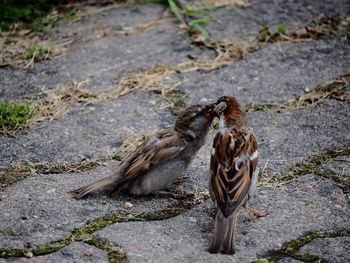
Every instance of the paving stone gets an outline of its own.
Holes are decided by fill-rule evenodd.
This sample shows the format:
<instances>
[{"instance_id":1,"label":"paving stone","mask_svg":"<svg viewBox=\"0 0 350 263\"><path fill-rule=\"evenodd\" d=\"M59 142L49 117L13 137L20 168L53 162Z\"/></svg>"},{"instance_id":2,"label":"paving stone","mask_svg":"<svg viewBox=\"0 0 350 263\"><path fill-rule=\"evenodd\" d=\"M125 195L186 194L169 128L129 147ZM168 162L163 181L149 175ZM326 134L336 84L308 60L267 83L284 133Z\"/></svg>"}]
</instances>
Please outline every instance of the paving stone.
<instances>
[{"instance_id":1,"label":"paving stone","mask_svg":"<svg viewBox=\"0 0 350 263\"><path fill-rule=\"evenodd\" d=\"M94 195L82 200L74 200L67 192L75 189L83 185L112 174L113 172L113 167L109 162L108 167L100 167L89 172L68 174L42 175L27 179L7 188L1 193L0 200L0 208L3 212L0 216L1 224L0 233L2 237L0 243L0 248L11 248L36 247L67 236L76 228L85 226L90 221L96 218L112 213L124 212L137 213L159 211L174 203L176 201L151 196L147 197L134 198L124 194L110 196L105 194ZM123 204L127 201L133 203L133 208L127 210L123 208Z\"/></svg>"},{"instance_id":2,"label":"paving stone","mask_svg":"<svg viewBox=\"0 0 350 263\"><path fill-rule=\"evenodd\" d=\"M223 95L234 95L243 103L253 103L266 102L271 103L284 102L313 89L319 84L336 79L341 75L348 72L350 67L350 47L348 43L338 39L289 44L291 43L281 43L271 44L254 53L248 54L246 58L224 68L209 73L201 72L192 72L179 77L173 81L182 83L176 88L185 90L189 95L188 103L192 103L196 101L219 97Z\"/></svg>"},{"instance_id":3,"label":"paving stone","mask_svg":"<svg viewBox=\"0 0 350 263\"><path fill-rule=\"evenodd\" d=\"M67 20L65 23L54 28L51 33L55 38L58 37L63 38L68 37L72 37L75 39L81 37L85 37L91 34L95 34L96 30L109 30L113 32L127 28L131 28L139 25L143 25L147 22L160 19L164 14L164 6L157 4L147 3L149 4L119 5L91 8L87 12L92 12L92 14L83 17L76 21L71 22Z\"/></svg>"},{"instance_id":4,"label":"paving stone","mask_svg":"<svg viewBox=\"0 0 350 263\"><path fill-rule=\"evenodd\" d=\"M209 31L214 39L232 39L250 36L256 36L261 27L265 25L269 26L276 30L278 26L283 23L286 25L287 29L292 28L302 28L314 20L322 15L334 16L348 14L350 10L350 6L349 1L343 0L332 1L332 0L321 1L303 0L296 1L290 0L277 0L273 1L265 0L250 0L248 6L234 9L230 8L224 8L212 13L212 22L208 23L207 27Z\"/></svg>"},{"instance_id":5,"label":"paving stone","mask_svg":"<svg viewBox=\"0 0 350 263\"><path fill-rule=\"evenodd\" d=\"M122 142L122 135L125 133L145 133L164 128L174 123L174 117L167 111L159 110L157 106L157 100L155 96L146 92L136 92L112 101L97 105L85 106L83 112L79 111L83 105L77 106L74 108L62 118L48 123L44 123L43 127L17 133L16 137L0 136L0 166L4 169L13 162L20 159L28 159L33 162L52 162L56 163L80 161L86 159L96 158L101 156L110 154L118 149Z\"/></svg>"},{"instance_id":6,"label":"paving stone","mask_svg":"<svg viewBox=\"0 0 350 263\"><path fill-rule=\"evenodd\" d=\"M327 238L317 239L308 244L301 249L300 252L318 256L324 259L328 262L341 263L350 261L350 257L349 253L350 247L350 237L337 237L335 238Z\"/></svg>"},{"instance_id":7,"label":"paving stone","mask_svg":"<svg viewBox=\"0 0 350 263\"><path fill-rule=\"evenodd\" d=\"M238 221L236 244L236 254L232 256L210 254L206 251L210 241L213 225L212 221L213 213L213 205L209 201L190 211L168 220L157 222L138 222L114 224L96 233L96 235L110 239L124 247L128 253L128 261L133 262L229 262L235 261L240 262L250 262L262 256L266 251L280 248L283 243L295 239L310 230L328 230L348 228L350 224L347 218L347 214L350 210L340 190L329 181L317 178L312 175L308 175L282 189L264 188L259 191L253 204L261 209L266 209L271 213L266 217L250 222L243 221L247 216L246 212L240 214ZM338 204L340 208L336 208L334 204Z\"/></svg>"},{"instance_id":8,"label":"paving stone","mask_svg":"<svg viewBox=\"0 0 350 263\"><path fill-rule=\"evenodd\" d=\"M65 247L54 253L48 255L40 256L35 256L35 254L33 258L18 258L0 259L0 263L10 262L17 263L24 263L33 262L37 263L58 262L66 263L77 262L108 262L108 257L106 252L90 245L82 243L73 243ZM91 255L89 256L85 255L84 253L87 249L91 250Z\"/></svg>"},{"instance_id":9,"label":"paving stone","mask_svg":"<svg viewBox=\"0 0 350 263\"><path fill-rule=\"evenodd\" d=\"M266 167L271 174L280 174L286 169L299 162L305 161L311 154L319 154L328 149L348 147L350 139L348 131L350 127L346 120L349 110L350 105L330 100L316 108L280 114L266 114L257 112L250 115L252 125L260 143L261 163L262 167Z\"/></svg>"},{"instance_id":10,"label":"paving stone","mask_svg":"<svg viewBox=\"0 0 350 263\"><path fill-rule=\"evenodd\" d=\"M184 60L188 55L199 56L210 56L212 52L197 47L191 44L190 39L185 31L177 28L172 24L168 23L156 27L152 30L128 36L114 36L96 39L81 44L61 56L49 61L43 61L35 64L33 69L18 69L0 68L1 98L14 99L19 99L25 97L32 96L41 91L42 87L49 88L55 88L58 84L62 85L71 83L73 81L90 81L91 88L100 89L105 89L112 88L122 77L126 77L129 73L136 72L146 69L150 69L158 64L174 64Z\"/></svg>"}]
</instances>

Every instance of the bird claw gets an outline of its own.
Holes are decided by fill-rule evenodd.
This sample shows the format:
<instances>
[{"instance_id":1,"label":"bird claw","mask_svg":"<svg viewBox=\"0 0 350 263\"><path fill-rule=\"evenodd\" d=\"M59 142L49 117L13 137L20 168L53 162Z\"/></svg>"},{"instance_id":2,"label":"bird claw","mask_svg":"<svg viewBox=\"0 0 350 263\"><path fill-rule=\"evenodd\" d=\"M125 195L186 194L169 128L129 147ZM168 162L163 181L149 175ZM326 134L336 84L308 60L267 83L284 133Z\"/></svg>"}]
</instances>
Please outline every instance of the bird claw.
<instances>
[{"instance_id":1,"label":"bird claw","mask_svg":"<svg viewBox=\"0 0 350 263\"><path fill-rule=\"evenodd\" d=\"M260 217L264 217L268 215L270 213L266 211L260 211L257 209L253 207L245 206L244 208L248 211L252 213L248 218L247 221L252 221Z\"/></svg>"}]
</instances>

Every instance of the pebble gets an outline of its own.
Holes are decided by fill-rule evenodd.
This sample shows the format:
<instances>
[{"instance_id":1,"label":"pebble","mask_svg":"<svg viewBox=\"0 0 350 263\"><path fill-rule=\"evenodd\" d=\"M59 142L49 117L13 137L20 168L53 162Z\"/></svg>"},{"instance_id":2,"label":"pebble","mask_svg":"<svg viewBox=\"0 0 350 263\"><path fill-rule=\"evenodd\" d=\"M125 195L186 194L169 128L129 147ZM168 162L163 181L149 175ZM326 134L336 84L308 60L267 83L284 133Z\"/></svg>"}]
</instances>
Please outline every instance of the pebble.
<instances>
[{"instance_id":1,"label":"pebble","mask_svg":"<svg viewBox=\"0 0 350 263\"><path fill-rule=\"evenodd\" d=\"M129 209L133 207L133 204L130 202L125 202L123 206L125 209Z\"/></svg>"},{"instance_id":2,"label":"pebble","mask_svg":"<svg viewBox=\"0 0 350 263\"><path fill-rule=\"evenodd\" d=\"M53 193L57 190L54 188L50 189L46 192L49 194Z\"/></svg>"},{"instance_id":3,"label":"pebble","mask_svg":"<svg viewBox=\"0 0 350 263\"><path fill-rule=\"evenodd\" d=\"M85 250L84 251L84 255L87 256L92 256L93 252L93 248L89 248Z\"/></svg>"}]
</instances>

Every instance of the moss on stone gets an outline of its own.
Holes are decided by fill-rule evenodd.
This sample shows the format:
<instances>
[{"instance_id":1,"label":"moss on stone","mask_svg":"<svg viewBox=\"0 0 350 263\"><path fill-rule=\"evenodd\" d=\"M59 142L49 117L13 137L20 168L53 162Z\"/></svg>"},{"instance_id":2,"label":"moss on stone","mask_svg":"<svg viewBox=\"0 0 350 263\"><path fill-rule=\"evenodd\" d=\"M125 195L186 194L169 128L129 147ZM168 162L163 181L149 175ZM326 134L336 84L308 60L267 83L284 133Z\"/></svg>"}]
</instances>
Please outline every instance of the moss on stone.
<instances>
[{"instance_id":1,"label":"moss on stone","mask_svg":"<svg viewBox=\"0 0 350 263\"><path fill-rule=\"evenodd\" d=\"M318 238L332 238L339 237L350 236L350 230L341 230L339 231L324 232L322 231L311 231L306 233L297 239L284 243L280 249L267 252L263 257L269 262L274 262L280 259L287 257L293 258L301 261L309 263L314 262L327 262L320 257L306 253L300 253L299 250L301 248L312 241ZM257 262L259 261L254 261Z\"/></svg>"},{"instance_id":2,"label":"moss on stone","mask_svg":"<svg viewBox=\"0 0 350 263\"><path fill-rule=\"evenodd\" d=\"M87 244L92 245L102 250L106 251L108 255L108 259L110 263L122 263L126 262L127 255L125 251L120 247L116 245L112 242L106 239L102 238L97 238L93 236L90 240L86 241Z\"/></svg>"},{"instance_id":3,"label":"moss on stone","mask_svg":"<svg viewBox=\"0 0 350 263\"><path fill-rule=\"evenodd\" d=\"M65 238L52 242L52 243L40 246L33 249L29 249L21 248L20 249L16 248L0 248L0 258L21 257L25 257L28 252L32 252L35 256L45 255L53 253L64 247L72 242L71 236Z\"/></svg>"},{"instance_id":4,"label":"moss on stone","mask_svg":"<svg viewBox=\"0 0 350 263\"><path fill-rule=\"evenodd\" d=\"M286 172L286 173L281 176L277 176L269 179L269 183L283 183L291 181L305 174L312 173L320 176L320 172L318 170L319 166L339 156L348 155L350 154L350 147L346 147L344 148L330 149L325 151L318 155L313 155L307 160L303 162L297 164ZM332 177L329 178L332 179Z\"/></svg>"},{"instance_id":5,"label":"moss on stone","mask_svg":"<svg viewBox=\"0 0 350 263\"><path fill-rule=\"evenodd\" d=\"M94 219L85 226L74 230L70 235L64 238L54 241L49 244L40 246L33 249L24 249L0 248L0 258L19 257L24 257L29 251L38 256L41 255L45 255L53 253L66 246L74 242L84 242L106 251L108 254L109 262L126 262L126 254L121 248L116 246L112 243L105 239L98 239L92 234L95 232L104 228L109 225L116 223L139 221L151 221L168 219L176 216L193 208L197 204L203 201L208 196L204 195L199 196L194 196L188 199L179 201L167 208L158 211L138 214L125 213L115 214L110 214Z\"/></svg>"}]
</instances>

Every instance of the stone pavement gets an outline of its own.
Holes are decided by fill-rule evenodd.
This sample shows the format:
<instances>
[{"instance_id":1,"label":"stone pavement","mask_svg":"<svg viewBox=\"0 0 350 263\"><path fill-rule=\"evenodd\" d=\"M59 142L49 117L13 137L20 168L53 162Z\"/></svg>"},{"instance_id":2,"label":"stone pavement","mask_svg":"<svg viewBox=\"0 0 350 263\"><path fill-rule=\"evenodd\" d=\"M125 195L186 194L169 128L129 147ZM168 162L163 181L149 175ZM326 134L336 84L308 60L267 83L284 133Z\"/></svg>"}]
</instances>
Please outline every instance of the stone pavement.
<instances>
[{"instance_id":1,"label":"stone pavement","mask_svg":"<svg viewBox=\"0 0 350 263\"><path fill-rule=\"evenodd\" d=\"M64 113L54 115L17 132L15 136L0 135L0 262L267 262L350 262L350 198L350 95L350 2L345 0L310 1L251 0L248 5L215 9L208 14L213 18L207 27L213 39L224 44L220 53L199 43L171 17L167 16L162 6L151 4L120 5L56 27L49 37L52 41L73 39L62 54L54 59L36 62L31 68L0 67L0 97L15 101L30 98L40 104L45 104L52 95L59 99L57 106L49 109L54 113L63 108ZM239 215L235 256L213 255L207 252L212 233L214 208L207 192L209 149L214 133L210 134L206 146L202 148L184 177L171 190L175 192L195 193L193 197L181 201L153 196L137 197L122 195L94 195L78 201L71 198L66 192L110 174L138 136L171 125L175 119L175 113L186 105L212 102L222 95L235 95L249 113L249 119L260 144L260 185L252 204L269 212L269 216L252 221L247 220L248 214L244 211ZM304 38L298 33L310 26L323 32ZM287 38L272 36L281 23L285 23ZM237 43L239 51L222 60ZM263 25L269 25L269 33L259 31ZM44 85L47 98L40 95ZM132 208L125 208L126 201L132 203ZM96 97L97 92L105 95Z\"/></svg>"}]
</instances>

